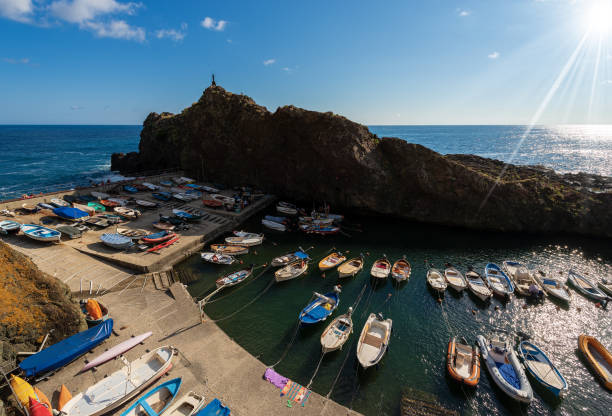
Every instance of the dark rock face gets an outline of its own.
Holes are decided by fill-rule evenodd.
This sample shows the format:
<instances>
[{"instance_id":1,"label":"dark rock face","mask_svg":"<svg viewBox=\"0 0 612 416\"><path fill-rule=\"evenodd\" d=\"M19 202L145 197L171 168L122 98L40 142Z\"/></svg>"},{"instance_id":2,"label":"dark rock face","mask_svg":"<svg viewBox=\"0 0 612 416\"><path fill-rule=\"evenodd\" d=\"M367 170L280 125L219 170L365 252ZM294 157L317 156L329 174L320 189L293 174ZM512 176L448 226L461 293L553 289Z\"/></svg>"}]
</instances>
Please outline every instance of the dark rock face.
<instances>
[{"instance_id":1,"label":"dark rock face","mask_svg":"<svg viewBox=\"0 0 612 416\"><path fill-rule=\"evenodd\" d=\"M497 178L504 167L502 162L469 155L441 155L427 148L395 138L378 138L365 127L338 115L310 111L290 106L282 107L271 113L248 97L227 92L221 87L211 85L197 102L177 115L151 113L144 122L138 153L112 156L112 169L126 173L158 169L181 168L189 176L232 185L251 184L272 193L298 201L328 202L337 211L349 210L395 216L419 221L483 229L535 232L563 232L612 237L612 192L596 193L542 167L507 166L502 180L496 185ZM596 183L610 183L605 177Z\"/></svg>"}]
</instances>

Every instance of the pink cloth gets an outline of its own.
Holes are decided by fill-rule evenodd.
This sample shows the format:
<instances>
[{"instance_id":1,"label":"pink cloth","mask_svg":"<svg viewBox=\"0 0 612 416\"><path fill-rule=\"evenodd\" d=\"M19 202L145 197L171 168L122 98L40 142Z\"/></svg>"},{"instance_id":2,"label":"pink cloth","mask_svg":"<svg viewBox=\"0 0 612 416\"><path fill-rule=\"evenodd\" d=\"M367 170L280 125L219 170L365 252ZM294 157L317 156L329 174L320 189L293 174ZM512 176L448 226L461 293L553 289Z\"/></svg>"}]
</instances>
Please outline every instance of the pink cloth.
<instances>
[{"instance_id":1,"label":"pink cloth","mask_svg":"<svg viewBox=\"0 0 612 416\"><path fill-rule=\"evenodd\" d=\"M282 376L276 372L271 368L267 368L264 374L264 378L275 386L279 388L283 388L287 383L290 380L287 378Z\"/></svg>"}]
</instances>

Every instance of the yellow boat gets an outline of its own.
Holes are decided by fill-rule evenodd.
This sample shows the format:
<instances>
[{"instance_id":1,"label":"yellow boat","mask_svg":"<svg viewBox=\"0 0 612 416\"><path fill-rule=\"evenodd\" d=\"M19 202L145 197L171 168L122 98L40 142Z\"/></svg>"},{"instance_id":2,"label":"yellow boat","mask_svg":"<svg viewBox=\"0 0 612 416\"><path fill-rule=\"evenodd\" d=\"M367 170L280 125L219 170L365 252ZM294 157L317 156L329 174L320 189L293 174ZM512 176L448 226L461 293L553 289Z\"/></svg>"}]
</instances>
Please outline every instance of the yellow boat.
<instances>
[{"instance_id":1,"label":"yellow boat","mask_svg":"<svg viewBox=\"0 0 612 416\"><path fill-rule=\"evenodd\" d=\"M334 252L323 258L319 263L319 267L321 271L325 271L334 268L342 263L346 260L346 256L339 252Z\"/></svg>"},{"instance_id":2,"label":"yellow boat","mask_svg":"<svg viewBox=\"0 0 612 416\"><path fill-rule=\"evenodd\" d=\"M23 406L27 409L29 408L29 398L31 397L37 400L39 400L32 386L28 382L21 378L15 375L11 375L10 383L13 390L18 399Z\"/></svg>"},{"instance_id":3,"label":"yellow boat","mask_svg":"<svg viewBox=\"0 0 612 416\"><path fill-rule=\"evenodd\" d=\"M338 273L340 278L347 277L353 277L362 270L364 264L364 260L362 256L355 258L341 264L338 268Z\"/></svg>"},{"instance_id":4,"label":"yellow boat","mask_svg":"<svg viewBox=\"0 0 612 416\"><path fill-rule=\"evenodd\" d=\"M580 349L593 369L601 379L605 387L610 391L612 391L612 355L595 337L584 335L579 336L578 344Z\"/></svg>"}]
</instances>

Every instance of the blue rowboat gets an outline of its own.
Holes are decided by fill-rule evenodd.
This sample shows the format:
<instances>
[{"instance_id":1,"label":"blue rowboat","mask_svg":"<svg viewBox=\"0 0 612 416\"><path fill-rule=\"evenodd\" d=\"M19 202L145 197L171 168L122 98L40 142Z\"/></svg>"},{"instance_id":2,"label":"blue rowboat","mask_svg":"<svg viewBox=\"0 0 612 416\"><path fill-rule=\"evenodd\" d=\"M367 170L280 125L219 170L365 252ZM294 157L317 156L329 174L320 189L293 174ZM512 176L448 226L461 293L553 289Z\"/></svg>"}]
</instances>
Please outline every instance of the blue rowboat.
<instances>
[{"instance_id":1,"label":"blue rowboat","mask_svg":"<svg viewBox=\"0 0 612 416\"><path fill-rule=\"evenodd\" d=\"M164 201L168 201L170 200L172 196L170 193L166 192L155 192L157 193L152 193L152 197L159 200Z\"/></svg>"},{"instance_id":2,"label":"blue rowboat","mask_svg":"<svg viewBox=\"0 0 612 416\"><path fill-rule=\"evenodd\" d=\"M328 316L330 316L337 307L339 303L339 295L340 289L336 286L333 291L324 295L314 292L315 299L308 304L299 314L299 319L302 324L314 324L326 320Z\"/></svg>"},{"instance_id":3,"label":"blue rowboat","mask_svg":"<svg viewBox=\"0 0 612 416\"><path fill-rule=\"evenodd\" d=\"M173 213L176 217L189 221L193 221L201 219L203 215L198 213L199 214L189 213L189 212L178 209L173 209Z\"/></svg>"},{"instance_id":4,"label":"blue rowboat","mask_svg":"<svg viewBox=\"0 0 612 416\"><path fill-rule=\"evenodd\" d=\"M126 185L123 187L124 191L125 191L129 193L137 193L138 191L138 189L132 186Z\"/></svg>"},{"instance_id":5,"label":"blue rowboat","mask_svg":"<svg viewBox=\"0 0 612 416\"><path fill-rule=\"evenodd\" d=\"M21 231L28 237L38 241L43 241L47 242L54 241L59 241L62 233L56 230L39 225L31 224L22 224L21 227Z\"/></svg>"},{"instance_id":6,"label":"blue rowboat","mask_svg":"<svg viewBox=\"0 0 612 416\"><path fill-rule=\"evenodd\" d=\"M215 398L205 407L195 414L195 416L230 416L230 409L222 404L219 399Z\"/></svg>"},{"instance_id":7,"label":"blue rowboat","mask_svg":"<svg viewBox=\"0 0 612 416\"><path fill-rule=\"evenodd\" d=\"M176 379L169 380L150 390L125 411L120 416L159 416L169 407L179 390L182 382L182 378L174 378Z\"/></svg>"},{"instance_id":8,"label":"blue rowboat","mask_svg":"<svg viewBox=\"0 0 612 416\"><path fill-rule=\"evenodd\" d=\"M499 266L493 263L488 263L485 267L484 271L487 282L492 291L497 295L501 297L510 297L511 294L514 293L514 287L510 279L502 270Z\"/></svg>"},{"instance_id":9,"label":"blue rowboat","mask_svg":"<svg viewBox=\"0 0 612 416\"><path fill-rule=\"evenodd\" d=\"M106 245L114 249L123 250L128 248L134 244L131 238L120 234L106 233L99 238Z\"/></svg>"},{"instance_id":10,"label":"blue rowboat","mask_svg":"<svg viewBox=\"0 0 612 416\"><path fill-rule=\"evenodd\" d=\"M102 323L87 330L76 334L46 348L41 351L30 356L23 360L19 365L26 377L30 377L45 373L49 373L66 365L95 347L101 343L111 335L113 327L113 319L108 319Z\"/></svg>"},{"instance_id":11,"label":"blue rowboat","mask_svg":"<svg viewBox=\"0 0 612 416\"><path fill-rule=\"evenodd\" d=\"M607 301L607 295L599 289L598 289L596 285L588 279L572 270L568 271L568 281L578 292L587 297L595 300L602 301Z\"/></svg>"},{"instance_id":12,"label":"blue rowboat","mask_svg":"<svg viewBox=\"0 0 612 416\"><path fill-rule=\"evenodd\" d=\"M10 232L15 232L19 230L21 226L21 223L15 221L9 220L4 220L0 221L0 233L3 234L7 234Z\"/></svg>"},{"instance_id":13,"label":"blue rowboat","mask_svg":"<svg viewBox=\"0 0 612 416\"><path fill-rule=\"evenodd\" d=\"M80 219L89 217L89 213L85 211L81 210L77 208L67 207L59 207L53 209L53 213L60 218L72 221L76 221Z\"/></svg>"},{"instance_id":14,"label":"blue rowboat","mask_svg":"<svg viewBox=\"0 0 612 416\"><path fill-rule=\"evenodd\" d=\"M566 381L560 372L552 363L546 354L537 346L527 341L522 341L519 346L519 352L527 370L538 382L556 396L562 398L567 393L568 385Z\"/></svg>"}]
</instances>

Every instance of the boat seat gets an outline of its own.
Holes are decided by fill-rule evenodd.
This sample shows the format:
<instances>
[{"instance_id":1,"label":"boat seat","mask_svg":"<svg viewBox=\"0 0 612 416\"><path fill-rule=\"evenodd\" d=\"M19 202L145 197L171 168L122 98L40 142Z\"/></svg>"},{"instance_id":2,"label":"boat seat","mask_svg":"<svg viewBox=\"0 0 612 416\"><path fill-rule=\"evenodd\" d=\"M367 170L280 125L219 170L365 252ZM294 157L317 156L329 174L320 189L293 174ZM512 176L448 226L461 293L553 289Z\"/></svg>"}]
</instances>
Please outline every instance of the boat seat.
<instances>
[{"instance_id":1,"label":"boat seat","mask_svg":"<svg viewBox=\"0 0 612 416\"><path fill-rule=\"evenodd\" d=\"M376 348L380 348L383 344L383 340L382 339L371 334L367 334L364 338L363 343L371 346Z\"/></svg>"}]
</instances>

